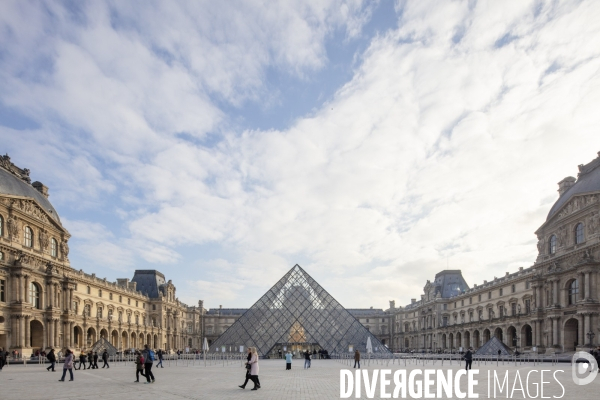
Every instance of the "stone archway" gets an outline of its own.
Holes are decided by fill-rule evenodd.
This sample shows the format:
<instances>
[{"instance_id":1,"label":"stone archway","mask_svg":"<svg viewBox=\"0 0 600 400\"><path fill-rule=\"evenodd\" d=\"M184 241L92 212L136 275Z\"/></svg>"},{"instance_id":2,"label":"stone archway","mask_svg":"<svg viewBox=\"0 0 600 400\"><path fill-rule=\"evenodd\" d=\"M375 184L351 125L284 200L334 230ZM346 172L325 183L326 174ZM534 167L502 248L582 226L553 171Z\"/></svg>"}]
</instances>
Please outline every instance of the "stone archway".
<instances>
[{"instance_id":1,"label":"stone archway","mask_svg":"<svg viewBox=\"0 0 600 400\"><path fill-rule=\"evenodd\" d=\"M142 333L140 333L139 336L139 340L138 344L139 348L141 348L146 344L145 341L145 335Z\"/></svg>"},{"instance_id":2,"label":"stone archway","mask_svg":"<svg viewBox=\"0 0 600 400\"><path fill-rule=\"evenodd\" d=\"M498 328L495 329L494 334L495 337L502 342L504 342L503 333L502 329L498 327Z\"/></svg>"},{"instance_id":3,"label":"stone archway","mask_svg":"<svg viewBox=\"0 0 600 400\"><path fill-rule=\"evenodd\" d=\"M33 349L38 349L42 350L44 345L44 327L41 321L35 320L31 320L30 323L30 331L29 346ZM52 323L54 322L49 322Z\"/></svg>"},{"instance_id":4,"label":"stone archway","mask_svg":"<svg viewBox=\"0 0 600 400\"><path fill-rule=\"evenodd\" d=\"M442 349L445 350L447 347L446 339L447 340L446 334L442 334L441 345L442 345Z\"/></svg>"},{"instance_id":5,"label":"stone archway","mask_svg":"<svg viewBox=\"0 0 600 400\"><path fill-rule=\"evenodd\" d=\"M100 337L106 339L108 339L108 333L106 329L101 329L100 333Z\"/></svg>"},{"instance_id":6,"label":"stone archway","mask_svg":"<svg viewBox=\"0 0 600 400\"><path fill-rule=\"evenodd\" d=\"M524 347L531 347L533 342L533 340L532 329L530 325L526 324L521 328L521 346Z\"/></svg>"},{"instance_id":7,"label":"stone archway","mask_svg":"<svg viewBox=\"0 0 600 400\"><path fill-rule=\"evenodd\" d=\"M465 331L464 336L464 340L465 348L467 348L471 347L471 335L469 331Z\"/></svg>"},{"instance_id":8,"label":"stone archway","mask_svg":"<svg viewBox=\"0 0 600 400\"><path fill-rule=\"evenodd\" d=\"M482 344L483 344L487 343L490 339L490 331L489 329L485 329L483 332L483 340Z\"/></svg>"},{"instance_id":9,"label":"stone archway","mask_svg":"<svg viewBox=\"0 0 600 400\"><path fill-rule=\"evenodd\" d=\"M409 338L405 338L404 345L404 346L406 349L410 348Z\"/></svg>"},{"instance_id":10,"label":"stone archway","mask_svg":"<svg viewBox=\"0 0 600 400\"><path fill-rule=\"evenodd\" d=\"M128 341L129 336L127 332L128 331L123 331L121 335L121 340L122 350L129 348L129 339Z\"/></svg>"},{"instance_id":11,"label":"stone archway","mask_svg":"<svg viewBox=\"0 0 600 400\"><path fill-rule=\"evenodd\" d=\"M93 327L89 327L91 328L88 328L86 338L86 346L89 347L90 347L97 341L96 336L96 332L94 328Z\"/></svg>"},{"instance_id":12,"label":"stone archway","mask_svg":"<svg viewBox=\"0 0 600 400\"><path fill-rule=\"evenodd\" d=\"M151 334L147 334L146 341L146 345L147 343L150 347L154 347L152 345L153 343Z\"/></svg>"},{"instance_id":13,"label":"stone archway","mask_svg":"<svg viewBox=\"0 0 600 400\"><path fill-rule=\"evenodd\" d=\"M458 349L460 349L461 346L462 348L462 336L461 332L457 332L455 336L456 345L454 346Z\"/></svg>"},{"instance_id":14,"label":"stone archway","mask_svg":"<svg viewBox=\"0 0 600 400\"><path fill-rule=\"evenodd\" d=\"M132 332L131 337L130 347L135 349L136 347L137 349L137 336L134 332L133 334Z\"/></svg>"},{"instance_id":15,"label":"stone archway","mask_svg":"<svg viewBox=\"0 0 600 400\"><path fill-rule=\"evenodd\" d=\"M516 329L514 326L510 326L507 330L507 338L506 338L508 346L516 348L518 343L518 338L517 334Z\"/></svg>"},{"instance_id":16,"label":"stone archway","mask_svg":"<svg viewBox=\"0 0 600 400\"><path fill-rule=\"evenodd\" d=\"M73 333L74 332L73 344L74 342L75 347L79 348L83 348L84 344L83 335L83 331L81 327L75 325Z\"/></svg>"},{"instance_id":17,"label":"stone archway","mask_svg":"<svg viewBox=\"0 0 600 400\"><path fill-rule=\"evenodd\" d=\"M449 341L449 346L451 350L454 349L454 337L453 333L451 333L448 335Z\"/></svg>"},{"instance_id":18,"label":"stone archway","mask_svg":"<svg viewBox=\"0 0 600 400\"><path fill-rule=\"evenodd\" d=\"M477 330L476 329L473 333L472 346L475 349L479 349L477 348L481 347L480 338L480 332Z\"/></svg>"},{"instance_id":19,"label":"stone archway","mask_svg":"<svg viewBox=\"0 0 600 400\"><path fill-rule=\"evenodd\" d=\"M153 344L153 348L155 348L155 349L159 347L158 337L159 336L155 334L154 337Z\"/></svg>"},{"instance_id":20,"label":"stone archway","mask_svg":"<svg viewBox=\"0 0 600 400\"><path fill-rule=\"evenodd\" d=\"M113 330L111 334L111 344L116 348L118 348L118 334L117 330Z\"/></svg>"},{"instance_id":21,"label":"stone archway","mask_svg":"<svg viewBox=\"0 0 600 400\"><path fill-rule=\"evenodd\" d=\"M579 333L579 322L576 318L571 318L565 322L564 326L563 345L564 351L575 351L577 346L579 345L578 341Z\"/></svg>"}]
</instances>

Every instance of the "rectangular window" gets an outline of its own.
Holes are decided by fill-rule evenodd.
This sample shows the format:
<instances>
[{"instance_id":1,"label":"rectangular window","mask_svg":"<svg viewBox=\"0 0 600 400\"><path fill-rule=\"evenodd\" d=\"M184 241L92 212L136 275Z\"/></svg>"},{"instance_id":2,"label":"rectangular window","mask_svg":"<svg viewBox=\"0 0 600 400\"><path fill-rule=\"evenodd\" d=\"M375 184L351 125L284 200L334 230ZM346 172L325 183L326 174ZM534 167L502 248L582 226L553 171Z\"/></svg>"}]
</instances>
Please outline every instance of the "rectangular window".
<instances>
[{"instance_id":1,"label":"rectangular window","mask_svg":"<svg viewBox=\"0 0 600 400\"><path fill-rule=\"evenodd\" d=\"M113 300L113 294L111 293L109 293L109 300Z\"/></svg>"},{"instance_id":2,"label":"rectangular window","mask_svg":"<svg viewBox=\"0 0 600 400\"><path fill-rule=\"evenodd\" d=\"M385 322L385 319L382 319L382 322Z\"/></svg>"},{"instance_id":3,"label":"rectangular window","mask_svg":"<svg viewBox=\"0 0 600 400\"><path fill-rule=\"evenodd\" d=\"M499 290L499 296L502 296L503 294L503 290L501 287Z\"/></svg>"},{"instance_id":4,"label":"rectangular window","mask_svg":"<svg viewBox=\"0 0 600 400\"><path fill-rule=\"evenodd\" d=\"M6 301L5 288L5 280L0 280L0 302L4 302Z\"/></svg>"},{"instance_id":5,"label":"rectangular window","mask_svg":"<svg viewBox=\"0 0 600 400\"><path fill-rule=\"evenodd\" d=\"M128 297L128 305L132 304L131 303L131 301Z\"/></svg>"},{"instance_id":6,"label":"rectangular window","mask_svg":"<svg viewBox=\"0 0 600 400\"><path fill-rule=\"evenodd\" d=\"M122 302L122 297L120 294L119 298L119 302Z\"/></svg>"},{"instance_id":7,"label":"rectangular window","mask_svg":"<svg viewBox=\"0 0 600 400\"><path fill-rule=\"evenodd\" d=\"M530 282L528 281L526 281L526 289L530 289Z\"/></svg>"},{"instance_id":8,"label":"rectangular window","mask_svg":"<svg viewBox=\"0 0 600 400\"><path fill-rule=\"evenodd\" d=\"M512 303L511 306L512 315L515 316L516 316L517 312L517 305L516 303Z\"/></svg>"},{"instance_id":9,"label":"rectangular window","mask_svg":"<svg viewBox=\"0 0 600 400\"><path fill-rule=\"evenodd\" d=\"M516 287L514 284L511 286L511 292L514 293L515 293Z\"/></svg>"},{"instance_id":10,"label":"rectangular window","mask_svg":"<svg viewBox=\"0 0 600 400\"><path fill-rule=\"evenodd\" d=\"M443 317L442 324L442 326L447 326L448 320L448 318L447 317Z\"/></svg>"},{"instance_id":11,"label":"rectangular window","mask_svg":"<svg viewBox=\"0 0 600 400\"><path fill-rule=\"evenodd\" d=\"M447 310L447 304L445 304L447 303L443 304L443 310Z\"/></svg>"},{"instance_id":12,"label":"rectangular window","mask_svg":"<svg viewBox=\"0 0 600 400\"><path fill-rule=\"evenodd\" d=\"M136 301L136 307L138 307L138 301Z\"/></svg>"},{"instance_id":13,"label":"rectangular window","mask_svg":"<svg viewBox=\"0 0 600 400\"><path fill-rule=\"evenodd\" d=\"M461 306L464 306L464 300L465 299L461 300Z\"/></svg>"},{"instance_id":14,"label":"rectangular window","mask_svg":"<svg viewBox=\"0 0 600 400\"><path fill-rule=\"evenodd\" d=\"M470 297L469 300L469 304L472 304L472 297Z\"/></svg>"},{"instance_id":15,"label":"rectangular window","mask_svg":"<svg viewBox=\"0 0 600 400\"><path fill-rule=\"evenodd\" d=\"M100 288L98 291L98 297L102 297L102 291Z\"/></svg>"},{"instance_id":16,"label":"rectangular window","mask_svg":"<svg viewBox=\"0 0 600 400\"><path fill-rule=\"evenodd\" d=\"M488 299L491 299L492 297L492 292L490 292L492 291L488 292Z\"/></svg>"},{"instance_id":17,"label":"rectangular window","mask_svg":"<svg viewBox=\"0 0 600 400\"><path fill-rule=\"evenodd\" d=\"M457 302L454 303L454 308L457 308Z\"/></svg>"},{"instance_id":18,"label":"rectangular window","mask_svg":"<svg viewBox=\"0 0 600 400\"><path fill-rule=\"evenodd\" d=\"M528 298L526 301L525 299L525 310L526 314L529 314L531 310L530 301Z\"/></svg>"},{"instance_id":19,"label":"rectangular window","mask_svg":"<svg viewBox=\"0 0 600 400\"><path fill-rule=\"evenodd\" d=\"M366 319L366 323L369 323L369 319Z\"/></svg>"},{"instance_id":20,"label":"rectangular window","mask_svg":"<svg viewBox=\"0 0 600 400\"><path fill-rule=\"evenodd\" d=\"M503 306L499 306L499 316L502 317L504 316L504 308Z\"/></svg>"},{"instance_id":21,"label":"rectangular window","mask_svg":"<svg viewBox=\"0 0 600 400\"><path fill-rule=\"evenodd\" d=\"M481 302L481 294L479 294L478 297L478 302Z\"/></svg>"}]
</instances>

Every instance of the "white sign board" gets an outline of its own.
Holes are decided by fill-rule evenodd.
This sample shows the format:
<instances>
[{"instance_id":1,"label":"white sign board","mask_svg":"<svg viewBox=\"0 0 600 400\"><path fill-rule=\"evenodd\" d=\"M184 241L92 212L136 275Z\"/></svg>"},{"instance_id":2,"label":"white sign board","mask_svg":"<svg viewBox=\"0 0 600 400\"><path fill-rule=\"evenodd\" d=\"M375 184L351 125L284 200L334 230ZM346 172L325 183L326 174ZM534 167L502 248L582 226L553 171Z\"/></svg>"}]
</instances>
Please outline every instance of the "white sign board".
<instances>
[{"instance_id":1,"label":"white sign board","mask_svg":"<svg viewBox=\"0 0 600 400\"><path fill-rule=\"evenodd\" d=\"M354 345L349 345L349 352L353 352L354 351L353 346Z\"/></svg>"},{"instance_id":2,"label":"white sign board","mask_svg":"<svg viewBox=\"0 0 600 400\"><path fill-rule=\"evenodd\" d=\"M242 345L240 345L239 348L240 353L243 353L244 351L244 346Z\"/></svg>"},{"instance_id":3,"label":"white sign board","mask_svg":"<svg viewBox=\"0 0 600 400\"><path fill-rule=\"evenodd\" d=\"M190 352L190 348L188 347L186 347L185 350L186 353L189 353Z\"/></svg>"},{"instance_id":4,"label":"white sign board","mask_svg":"<svg viewBox=\"0 0 600 400\"><path fill-rule=\"evenodd\" d=\"M226 347L224 346L222 346L222 352L225 352L226 351Z\"/></svg>"}]
</instances>

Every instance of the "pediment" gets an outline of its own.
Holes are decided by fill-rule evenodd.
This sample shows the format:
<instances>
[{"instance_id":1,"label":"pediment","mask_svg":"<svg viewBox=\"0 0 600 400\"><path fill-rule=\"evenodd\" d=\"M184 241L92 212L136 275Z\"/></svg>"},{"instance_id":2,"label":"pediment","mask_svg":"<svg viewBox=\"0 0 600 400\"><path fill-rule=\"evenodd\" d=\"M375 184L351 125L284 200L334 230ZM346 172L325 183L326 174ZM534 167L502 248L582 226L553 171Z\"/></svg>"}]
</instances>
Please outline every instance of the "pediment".
<instances>
[{"instance_id":1,"label":"pediment","mask_svg":"<svg viewBox=\"0 0 600 400\"><path fill-rule=\"evenodd\" d=\"M34 199L28 197L9 195L4 194L0 196L0 203L17 210L45 224L52 224L58 229L68 234L65 228L57 220L57 216L52 215L46 210Z\"/></svg>"},{"instance_id":2,"label":"pediment","mask_svg":"<svg viewBox=\"0 0 600 400\"><path fill-rule=\"evenodd\" d=\"M600 192L596 192L594 193L584 194L573 196L573 198L567 202L564 206L560 208L553 220L559 220L575 213L586 208L597 204L600 197Z\"/></svg>"}]
</instances>

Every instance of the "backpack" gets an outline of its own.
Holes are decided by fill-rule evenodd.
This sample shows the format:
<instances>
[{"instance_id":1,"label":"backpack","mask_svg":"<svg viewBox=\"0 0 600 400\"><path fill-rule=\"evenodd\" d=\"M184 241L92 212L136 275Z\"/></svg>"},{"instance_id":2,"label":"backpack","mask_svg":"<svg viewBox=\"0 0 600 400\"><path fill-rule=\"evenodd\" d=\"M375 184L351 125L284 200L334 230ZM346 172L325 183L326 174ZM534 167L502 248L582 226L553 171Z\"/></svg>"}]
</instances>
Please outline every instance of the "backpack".
<instances>
[{"instance_id":1,"label":"backpack","mask_svg":"<svg viewBox=\"0 0 600 400\"><path fill-rule=\"evenodd\" d=\"M148 353L148 357L150 361L155 361L155 354L153 350L149 350Z\"/></svg>"}]
</instances>

